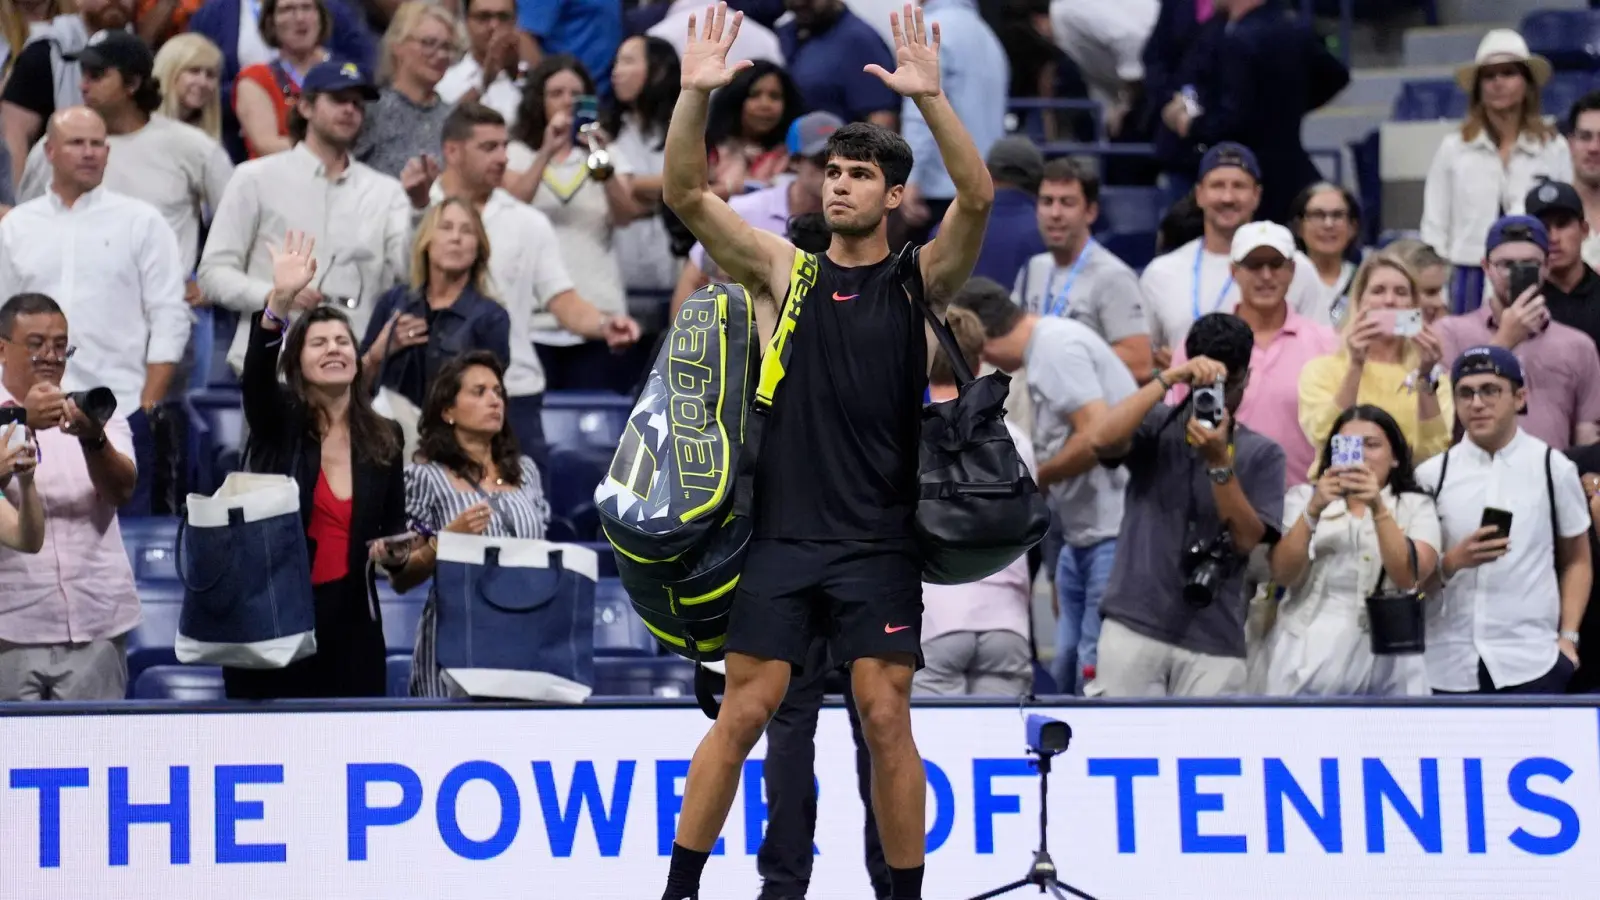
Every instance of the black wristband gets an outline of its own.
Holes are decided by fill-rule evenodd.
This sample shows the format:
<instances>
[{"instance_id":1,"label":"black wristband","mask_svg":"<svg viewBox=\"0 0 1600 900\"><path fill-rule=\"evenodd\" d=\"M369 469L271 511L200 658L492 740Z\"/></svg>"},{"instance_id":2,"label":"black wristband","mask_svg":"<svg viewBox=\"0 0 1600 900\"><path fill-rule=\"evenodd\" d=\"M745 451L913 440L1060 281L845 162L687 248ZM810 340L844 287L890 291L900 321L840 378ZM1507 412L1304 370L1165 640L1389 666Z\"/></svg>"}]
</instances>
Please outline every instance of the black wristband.
<instances>
[{"instance_id":1,"label":"black wristband","mask_svg":"<svg viewBox=\"0 0 1600 900\"><path fill-rule=\"evenodd\" d=\"M107 445L108 440L103 430L91 439L89 436L79 436L80 445L85 452L97 452L103 449Z\"/></svg>"}]
</instances>

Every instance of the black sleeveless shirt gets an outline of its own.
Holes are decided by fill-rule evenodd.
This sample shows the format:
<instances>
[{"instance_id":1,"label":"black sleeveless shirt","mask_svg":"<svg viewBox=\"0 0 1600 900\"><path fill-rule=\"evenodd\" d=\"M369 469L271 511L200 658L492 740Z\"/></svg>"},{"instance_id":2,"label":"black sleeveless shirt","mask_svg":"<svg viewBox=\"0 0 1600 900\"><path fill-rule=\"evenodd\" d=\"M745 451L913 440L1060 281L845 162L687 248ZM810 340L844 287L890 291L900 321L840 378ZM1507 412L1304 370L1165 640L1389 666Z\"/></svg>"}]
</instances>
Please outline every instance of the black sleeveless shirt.
<instances>
[{"instance_id":1,"label":"black sleeveless shirt","mask_svg":"<svg viewBox=\"0 0 1600 900\"><path fill-rule=\"evenodd\" d=\"M801 274L791 281L790 291L804 291L803 304L794 328L790 363L776 392L756 468L754 537L796 540L877 540L910 537L917 494L920 413L927 384L927 350L921 317L897 278L897 257L892 255L873 265L845 268L820 255L815 257L815 279L809 287ZM809 266L809 254L801 254L796 266L797 274Z\"/></svg>"}]
</instances>

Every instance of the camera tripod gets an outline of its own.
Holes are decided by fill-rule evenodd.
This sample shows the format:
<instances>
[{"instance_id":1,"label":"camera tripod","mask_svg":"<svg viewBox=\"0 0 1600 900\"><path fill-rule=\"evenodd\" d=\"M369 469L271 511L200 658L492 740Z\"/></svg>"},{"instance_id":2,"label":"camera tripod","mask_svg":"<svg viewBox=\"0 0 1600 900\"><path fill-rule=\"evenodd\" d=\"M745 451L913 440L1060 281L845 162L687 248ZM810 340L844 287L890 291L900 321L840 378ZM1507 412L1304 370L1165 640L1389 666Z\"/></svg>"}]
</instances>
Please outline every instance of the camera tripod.
<instances>
[{"instance_id":1,"label":"camera tripod","mask_svg":"<svg viewBox=\"0 0 1600 900\"><path fill-rule=\"evenodd\" d=\"M1048 815L1048 782L1053 754L1034 749L1030 751L1034 756L1033 764L1040 776L1039 846L1028 874L1023 878L970 899L987 900L1032 886L1037 886L1040 894L1048 893L1058 900L1067 900L1068 894L1083 900L1096 900L1091 895L1058 880L1056 867L1047 849Z\"/></svg>"}]
</instances>

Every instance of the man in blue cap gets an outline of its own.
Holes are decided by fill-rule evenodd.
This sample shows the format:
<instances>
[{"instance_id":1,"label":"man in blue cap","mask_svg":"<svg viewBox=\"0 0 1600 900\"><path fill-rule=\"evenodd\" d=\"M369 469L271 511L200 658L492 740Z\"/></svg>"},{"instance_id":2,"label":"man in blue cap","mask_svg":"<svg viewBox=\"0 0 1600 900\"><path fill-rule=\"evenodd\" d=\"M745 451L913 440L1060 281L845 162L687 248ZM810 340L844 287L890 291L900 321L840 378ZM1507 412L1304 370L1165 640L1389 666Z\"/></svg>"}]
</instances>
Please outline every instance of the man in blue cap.
<instances>
[{"instance_id":1,"label":"man in blue cap","mask_svg":"<svg viewBox=\"0 0 1600 900\"><path fill-rule=\"evenodd\" d=\"M1529 215L1503 217L1490 227L1484 263L1485 302L1472 312L1439 320L1433 327L1442 347L1444 360L1456 359L1469 347L1491 345L1511 352L1526 372L1529 391L1527 416L1523 426L1528 433L1559 450L1600 441L1600 352L1585 333L1552 320L1541 292L1548 272L1549 234L1540 220Z\"/></svg>"},{"instance_id":2,"label":"man in blue cap","mask_svg":"<svg viewBox=\"0 0 1600 900\"><path fill-rule=\"evenodd\" d=\"M1456 357L1452 372L1455 407L1465 437L1450 450L1425 462L1416 472L1419 485L1435 496L1446 551L1426 584L1430 594L1442 595L1443 604L1429 620L1425 657L1430 684L1436 693L1563 693L1579 662L1579 630L1591 588L1590 511L1575 463L1520 427L1518 415L1529 407L1530 391L1521 361L1507 348L1485 344L1470 347Z\"/></svg>"},{"instance_id":3,"label":"man in blue cap","mask_svg":"<svg viewBox=\"0 0 1600 900\"><path fill-rule=\"evenodd\" d=\"M282 240L286 230L302 231L317 244L318 276L296 299L293 308L297 313L328 302L348 313L357 334L363 334L379 295L409 276L412 205L398 181L355 160L350 151L364 121L365 107L378 93L366 74L356 64L331 59L312 68L303 81L301 94L289 117L292 149L245 162L236 169L214 216L198 269L199 288L210 302L243 314L227 359L236 372L241 371L252 320L263 308L271 290L273 266L268 246ZM417 332L397 335L397 348L426 342L426 329L411 329Z\"/></svg>"}]
</instances>

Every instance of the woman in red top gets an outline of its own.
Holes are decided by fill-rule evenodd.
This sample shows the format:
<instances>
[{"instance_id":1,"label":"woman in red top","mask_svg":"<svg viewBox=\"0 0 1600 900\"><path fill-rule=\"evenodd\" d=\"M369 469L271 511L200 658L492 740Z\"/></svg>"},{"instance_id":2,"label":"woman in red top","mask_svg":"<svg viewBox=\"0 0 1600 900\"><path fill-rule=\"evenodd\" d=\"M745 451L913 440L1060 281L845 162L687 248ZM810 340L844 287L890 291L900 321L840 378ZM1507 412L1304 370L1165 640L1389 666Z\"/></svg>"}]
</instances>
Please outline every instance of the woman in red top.
<instances>
[{"instance_id":1,"label":"woman in red top","mask_svg":"<svg viewBox=\"0 0 1600 900\"><path fill-rule=\"evenodd\" d=\"M788 167L786 140L789 125L805 111L802 98L794 82L785 70L767 60L756 60L713 97L707 120L707 145L709 149L710 183L720 196L732 196L771 185Z\"/></svg>"},{"instance_id":2,"label":"woman in red top","mask_svg":"<svg viewBox=\"0 0 1600 900\"><path fill-rule=\"evenodd\" d=\"M375 596L374 564L400 578L424 560L410 558L415 541L391 542L380 540L406 531L404 480L399 426L375 413L366 392L355 388L361 376L355 336L346 315L332 307L313 307L284 333L292 307L316 271L312 240L291 230L274 256L274 287L265 311L253 321L241 382L244 410L250 433L246 456L250 471L284 474L297 479L312 563L311 578L315 600L316 653L279 670L223 670L229 699L384 696L386 646Z\"/></svg>"},{"instance_id":3,"label":"woman in red top","mask_svg":"<svg viewBox=\"0 0 1600 900\"><path fill-rule=\"evenodd\" d=\"M314 66L330 57L324 47L332 35L332 17L322 0L261 0L260 35L267 46L276 50L279 57L269 63L250 66L239 72L234 93L234 106L250 157L256 158L289 149L293 143L289 136L288 114L305 75Z\"/></svg>"}]
</instances>

